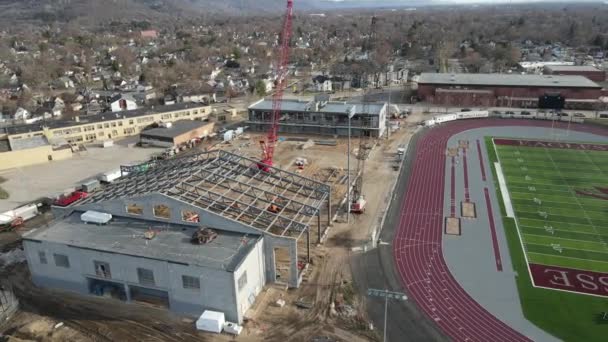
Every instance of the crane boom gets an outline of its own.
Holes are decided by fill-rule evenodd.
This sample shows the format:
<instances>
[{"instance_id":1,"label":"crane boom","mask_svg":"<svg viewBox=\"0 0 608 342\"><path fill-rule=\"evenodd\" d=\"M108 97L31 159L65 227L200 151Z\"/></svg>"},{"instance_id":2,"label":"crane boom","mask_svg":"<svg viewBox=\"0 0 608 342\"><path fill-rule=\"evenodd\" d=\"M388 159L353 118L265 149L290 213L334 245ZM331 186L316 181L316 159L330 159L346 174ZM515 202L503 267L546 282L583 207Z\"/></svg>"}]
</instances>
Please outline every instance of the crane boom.
<instances>
[{"instance_id":1,"label":"crane boom","mask_svg":"<svg viewBox=\"0 0 608 342\"><path fill-rule=\"evenodd\" d=\"M287 7L281 33L281 41L276 61L277 73L277 81L275 91L272 98L271 124L267 136L266 141L260 141L262 152L262 159L258 166L261 170L269 171L271 166L273 166L273 158L277 140L278 140L278 131L281 114L281 109L283 94L286 86L287 66L289 58L289 45L292 33L293 4L293 0L287 0Z\"/></svg>"}]
</instances>

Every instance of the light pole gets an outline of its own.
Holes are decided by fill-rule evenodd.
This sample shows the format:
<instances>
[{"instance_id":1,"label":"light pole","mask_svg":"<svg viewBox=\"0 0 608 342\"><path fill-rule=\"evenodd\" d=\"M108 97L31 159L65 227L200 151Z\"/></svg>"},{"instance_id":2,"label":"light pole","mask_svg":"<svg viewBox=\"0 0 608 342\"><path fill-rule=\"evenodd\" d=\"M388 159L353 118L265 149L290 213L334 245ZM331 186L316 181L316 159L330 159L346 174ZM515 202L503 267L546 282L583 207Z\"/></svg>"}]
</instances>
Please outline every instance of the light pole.
<instances>
[{"instance_id":1,"label":"light pole","mask_svg":"<svg viewBox=\"0 0 608 342\"><path fill-rule=\"evenodd\" d=\"M350 223L350 207L351 203L350 192L351 187L350 170L350 165L351 143L351 120L354 116L356 112L356 107L354 104L348 111L347 116L348 114L348 133L347 156L347 212L347 224Z\"/></svg>"},{"instance_id":2,"label":"light pole","mask_svg":"<svg viewBox=\"0 0 608 342\"><path fill-rule=\"evenodd\" d=\"M386 290L375 289L369 288L367 292L368 296L373 297L384 297L385 301L384 312L384 320L383 341L386 342L387 340L387 336L386 332L387 328L387 320L388 298L396 300L404 301L408 299L404 293L396 292L389 291L385 289Z\"/></svg>"}]
</instances>

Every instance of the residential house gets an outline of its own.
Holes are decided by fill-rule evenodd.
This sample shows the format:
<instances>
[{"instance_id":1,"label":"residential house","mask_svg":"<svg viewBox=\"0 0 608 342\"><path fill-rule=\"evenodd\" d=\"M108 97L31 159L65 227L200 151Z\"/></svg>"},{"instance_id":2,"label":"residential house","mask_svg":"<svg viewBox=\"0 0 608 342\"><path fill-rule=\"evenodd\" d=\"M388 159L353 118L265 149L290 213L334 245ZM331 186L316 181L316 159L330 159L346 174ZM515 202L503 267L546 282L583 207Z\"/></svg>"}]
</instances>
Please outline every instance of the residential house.
<instances>
[{"instance_id":1,"label":"residential house","mask_svg":"<svg viewBox=\"0 0 608 342\"><path fill-rule=\"evenodd\" d=\"M111 111L116 112L128 110L133 110L137 109L137 105L135 100L132 95L126 94L120 94L113 97L110 102Z\"/></svg>"},{"instance_id":2,"label":"residential house","mask_svg":"<svg viewBox=\"0 0 608 342\"><path fill-rule=\"evenodd\" d=\"M331 92L332 90L332 82L331 80L328 76L320 75L313 78L313 85L315 89L315 91L320 92Z\"/></svg>"}]
</instances>

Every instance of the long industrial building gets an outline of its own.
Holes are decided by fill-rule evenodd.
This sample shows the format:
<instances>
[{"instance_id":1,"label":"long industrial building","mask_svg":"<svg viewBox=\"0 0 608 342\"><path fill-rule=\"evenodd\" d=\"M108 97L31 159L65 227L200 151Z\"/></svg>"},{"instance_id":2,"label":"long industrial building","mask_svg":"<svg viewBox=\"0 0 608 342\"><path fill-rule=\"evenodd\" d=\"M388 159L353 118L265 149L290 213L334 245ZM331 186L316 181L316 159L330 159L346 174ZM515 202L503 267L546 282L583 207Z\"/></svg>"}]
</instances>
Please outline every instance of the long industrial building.
<instances>
[{"instance_id":1,"label":"long industrial building","mask_svg":"<svg viewBox=\"0 0 608 342\"><path fill-rule=\"evenodd\" d=\"M330 186L275 168L265 171L258 169L256 161L231 153L218 150L199 154L121 168L125 176L99 191L67 207L53 207L56 220L47 226L30 231L24 235L24 246L33 281L38 286L113 297L121 300L149 302L165 306L175 312L197 316L207 309L224 312L228 321L242 322L244 315L267 282L282 282L291 287L299 287L310 258L310 243L320 241L322 222L329 224L331 209Z\"/></svg>"},{"instance_id":2,"label":"long industrial building","mask_svg":"<svg viewBox=\"0 0 608 342\"><path fill-rule=\"evenodd\" d=\"M71 157L71 151L55 148L61 144L71 144L92 143L137 135L153 123L162 123L175 122L179 120L206 120L212 112L212 107L196 105L189 103L180 103L178 104L146 109L139 109L117 113L103 113L75 118L71 120L55 120L25 125L7 127L4 132L0 131L0 170L27 166Z\"/></svg>"},{"instance_id":3,"label":"long industrial building","mask_svg":"<svg viewBox=\"0 0 608 342\"><path fill-rule=\"evenodd\" d=\"M461 74L439 73L421 73L418 83L418 99L434 104L453 106L488 106L538 107L538 98L548 93L559 94L566 99L566 108L573 108L586 109L597 103L600 96L605 96L608 92L599 85L584 76L500 74Z\"/></svg>"},{"instance_id":4,"label":"long industrial building","mask_svg":"<svg viewBox=\"0 0 608 342\"><path fill-rule=\"evenodd\" d=\"M331 101L327 98L316 98L311 101L284 99L281 104L281 116L279 126L280 133L331 135L348 136L348 114L354 106L355 114L351 121L351 135L356 136L364 136L379 137L383 135L386 129L386 119L388 108L387 103L358 103ZM273 106L271 100L263 99L250 105L247 123L252 130L259 131L266 131L271 123L271 114Z\"/></svg>"}]
</instances>

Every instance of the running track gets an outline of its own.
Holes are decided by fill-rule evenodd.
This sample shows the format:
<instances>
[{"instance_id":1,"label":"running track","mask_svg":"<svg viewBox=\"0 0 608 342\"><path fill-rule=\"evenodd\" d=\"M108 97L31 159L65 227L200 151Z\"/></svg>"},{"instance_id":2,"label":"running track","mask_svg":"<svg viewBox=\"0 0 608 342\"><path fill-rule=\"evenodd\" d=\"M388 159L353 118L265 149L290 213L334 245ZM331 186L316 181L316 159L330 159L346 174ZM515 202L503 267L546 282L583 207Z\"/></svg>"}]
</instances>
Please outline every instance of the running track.
<instances>
[{"instance_id":1,"label":"running track","mask_svg":"<svg viewBox=\"0 0 608 342\"><path fill-rule=\"evenodd\" d=\"M455 341L529 341L529 339L512 329L489 313L469 296L460 286L451 274L444 260L442 252L442 239L444 215L444 196L447 140L453 135L471 129L492 126L522 126L551 127L551 122L530 120L491 119L467 120L448 123L430 130L418 141L406 193L400 207L400 222L394 239L393 248L395 263L400 279L409 296L428 317L433 320L446 335ZM572 125L569 129L608 136L608 131L599 127L584 125ZM566 124L556 123L554 128L565 128Z\"/></svg>"}]
</instances>

